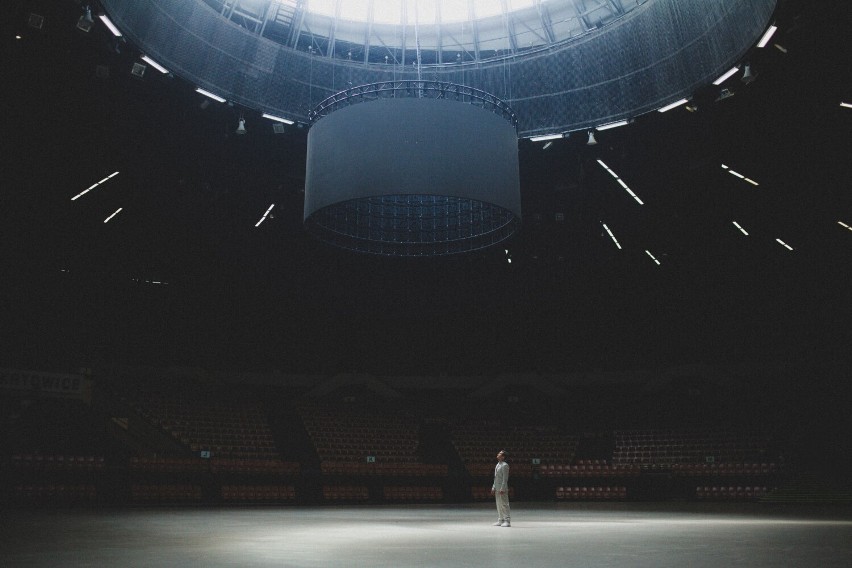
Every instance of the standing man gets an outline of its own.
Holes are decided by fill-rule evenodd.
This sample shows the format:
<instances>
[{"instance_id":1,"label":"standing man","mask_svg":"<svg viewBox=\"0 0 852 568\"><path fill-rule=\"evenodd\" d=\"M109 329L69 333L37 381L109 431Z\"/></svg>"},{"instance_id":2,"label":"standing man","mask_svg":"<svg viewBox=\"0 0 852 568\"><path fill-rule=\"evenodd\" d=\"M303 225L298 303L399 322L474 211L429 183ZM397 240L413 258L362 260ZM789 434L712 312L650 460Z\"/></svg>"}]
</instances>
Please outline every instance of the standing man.
<instances>
[{"instance_id":1,"label":"standing man","mask_svg":"<svg viewBox=\"0 0 852 568\"><path fill-rule=\"evenodd\" d=\"M491 492L495 496L498 515L498 520L493 526L510 527L509 487L508 483L509 477L509 464L505 462L506 453L503 449L497 453L496 458L498 462L495 468L494 481Z\"/></svg>"}]
</instances>

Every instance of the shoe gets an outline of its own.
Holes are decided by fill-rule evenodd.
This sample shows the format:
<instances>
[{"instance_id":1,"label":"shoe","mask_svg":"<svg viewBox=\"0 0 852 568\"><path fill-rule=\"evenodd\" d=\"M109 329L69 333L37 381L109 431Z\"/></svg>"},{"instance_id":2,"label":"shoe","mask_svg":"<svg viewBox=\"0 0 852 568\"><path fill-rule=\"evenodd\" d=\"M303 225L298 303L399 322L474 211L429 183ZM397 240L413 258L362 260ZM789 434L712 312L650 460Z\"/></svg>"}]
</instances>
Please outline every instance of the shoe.
<instances>
[{"instance_id":1,"label":"shoe","mask_svg":"<svg viewBox=\"0 0 852 568\"><path fill-rule=\"evenodd\" d=\"M503 526L505 523L505 521L501 520L499 520L492 525L494 526Z\"/></svg>"},{"instance_id":2,"label":"shoe","mask_svg":"<svg viewBox=\"0 0 852 568\"><path fill-rule=\"evenodd\" d=\"M509 521L505 521L501 524L499 525L502 527L511 527L511 525Z\"/></svg>"}]
</instances>

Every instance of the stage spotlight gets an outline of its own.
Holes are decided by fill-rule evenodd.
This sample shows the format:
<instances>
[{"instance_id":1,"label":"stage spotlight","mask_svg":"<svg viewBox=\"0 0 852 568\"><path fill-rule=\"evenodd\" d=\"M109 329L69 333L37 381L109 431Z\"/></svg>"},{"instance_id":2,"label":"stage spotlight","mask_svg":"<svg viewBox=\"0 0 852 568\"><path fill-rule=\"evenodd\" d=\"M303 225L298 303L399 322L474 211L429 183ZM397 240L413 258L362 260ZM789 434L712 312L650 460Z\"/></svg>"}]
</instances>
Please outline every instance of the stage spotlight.
<instances>
[{"instance_id":1,"label":"stage spotlight","mask_svg":"<svg viewBox=\"0 0 852 568\"><path fill-rule=\"evenodd\" d=\"M735 94L736 93L726 88L725 88L720 91L720 92L718 96L715 100L716 103L734 96Z\"/></svg>"},{"instance_id":2,"label":"stage spotlight","mask_svg":"<svg viewBox=\"0 0 852 568\"><path fill-rule=\"evenodd\" d=\"M28 17L28 23L29 27L36 29L42 29L44 24L44 16L34 13L30 13Z\"/></svg>"},{"instance_id":3,"label":"stage spotlight","mask_svg":"<svg viewBox=\"0 0 852 568\"><path fill-rule=\"evenodd\" d=\"M594 131L589 131L587 145L591 146L592 145L596 145L597 143L596 139L595 138Z\"/></svg>"},{"instance_id":4,"label":"stage spotlight","mask_svg":"<svg viewBox=\"0 0 852 568\"><path fill-rule=\"evenodd\" d=\"M756 78L751 69L750 64L746 64L744 68L744 72L741 81L745 84L749 84L753 82Z\"/></svg>"},{"instance_id":5,"label":"stage spotlight","mask_svg":"<svg viewBox=\"0 0 852 568\"><path fill-rule=\"evenodd\" d=\"M91 29L93 25L93 20L90 7L87 5L83 7L84 13L78 20L76 27L82 31L88 33Z\"/></svg>"},{"instance_id":6,"label":"stage spotlight","mask_svg":"<svg viewBox=\"0 0 852 568\"><path fill-rule=\"evenodd\" d=\"M147 67L146 65L136 62L134 62L131 69L131 75L138 78L143 78Z\"/></svg>"}]
</instances>

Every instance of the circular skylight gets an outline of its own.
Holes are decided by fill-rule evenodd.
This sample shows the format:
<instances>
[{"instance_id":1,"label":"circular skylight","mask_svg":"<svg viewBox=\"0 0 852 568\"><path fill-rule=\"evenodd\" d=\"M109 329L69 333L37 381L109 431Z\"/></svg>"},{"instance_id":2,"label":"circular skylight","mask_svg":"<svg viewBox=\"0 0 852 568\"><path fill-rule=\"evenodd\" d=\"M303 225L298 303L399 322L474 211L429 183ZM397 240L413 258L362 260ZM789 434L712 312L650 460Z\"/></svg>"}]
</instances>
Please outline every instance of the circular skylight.
<instances>
[{"instance_id":1,"label":"circular skylight","mask_svg":"<svg viewBox=\"0 0 852 568\"><path fill-rule=\"evenodd\" d=\"M502 14L504 9L510 12L535 6L535 0L508 0L504 3L498 0L473 0L472 3L466 0L308 0L305 7L307 11L314 14L338 18L342 20L361 22L369 22L372 9L372 22L382 24L416 24L427 25L439 23L459 22L474 19L482 19Z\"/></svg>"},{"instance_id":2,"label":"circular skylight","mask_svg":"<svg viewBox=\"0 0 852 568\"><path fill-rule=\"evenodd\" d=\"M224 99L288 120L307 122L312 109L321 101L352 87L384 82L417 81L456 84L485 91L506 102L517 115L519 136L557 135L628 120L689 97L736 66L765 29L776 8L778 0L448 0L145 0L101 0L102 5L127 38L171 71Z\"/></svg>"}]
</instances>

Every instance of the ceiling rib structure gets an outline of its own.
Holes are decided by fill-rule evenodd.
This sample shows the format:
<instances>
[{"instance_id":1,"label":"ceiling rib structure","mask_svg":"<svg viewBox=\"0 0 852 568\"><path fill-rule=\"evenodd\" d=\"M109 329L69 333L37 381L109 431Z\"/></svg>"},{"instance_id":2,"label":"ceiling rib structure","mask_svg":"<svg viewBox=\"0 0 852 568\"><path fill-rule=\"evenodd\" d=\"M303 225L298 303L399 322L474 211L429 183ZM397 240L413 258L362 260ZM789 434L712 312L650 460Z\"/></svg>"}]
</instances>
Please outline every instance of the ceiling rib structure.
<instances>
[{"instance_id":1,"label":"ceiling rib structure","mask_svg":"<svg viewBox=\"0 0 852 568\"><path fill-rule=\"evenodd\" d=\"M354 86L397 80L430 80L458 84L486 91L508 103L517 113L520 137L581 130L647 113L693 93L739 62L763 31L775 12L777 0L494 0L421 0L417 2L313 0L102 0L102 4L124 34L155 59L180 76L239 105L308 123L311 110L326 98Z\"/></svg>"}]
</instances>

